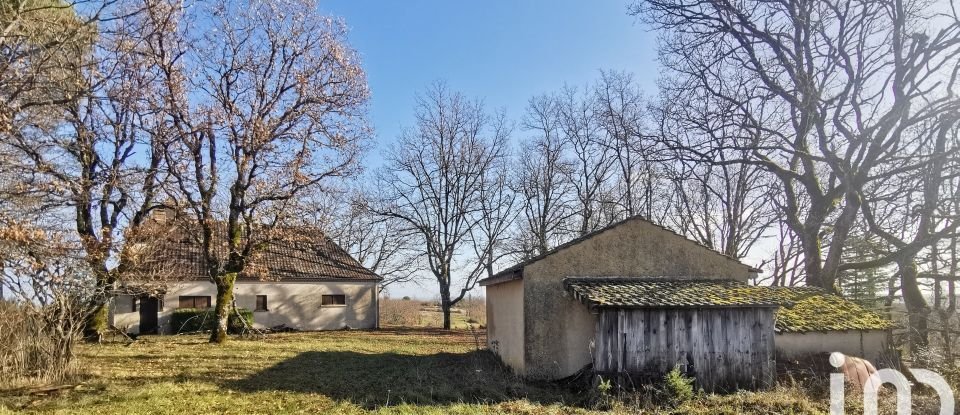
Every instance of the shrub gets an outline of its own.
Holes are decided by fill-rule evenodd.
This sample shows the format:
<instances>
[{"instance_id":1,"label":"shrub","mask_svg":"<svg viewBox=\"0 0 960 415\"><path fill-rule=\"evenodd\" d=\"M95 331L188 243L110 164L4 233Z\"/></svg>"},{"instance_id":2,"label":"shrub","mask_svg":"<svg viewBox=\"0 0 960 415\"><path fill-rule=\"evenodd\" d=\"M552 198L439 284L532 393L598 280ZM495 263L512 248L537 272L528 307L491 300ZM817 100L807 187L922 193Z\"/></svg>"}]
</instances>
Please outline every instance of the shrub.
<instances>
[{"instance_id":1,"label":"shrub","mask_svg":"<svg viewBox=\"0 0 960 415\"><path fill-rule=\"evenodd\" d=\"M208 331L213 329L216 323L216 319L213 308L205 309L182 308L173 311L171 318L171 324L172 330L176 333L183 333L203 331ZM235 313L231 313L228 320L228 332L232 334L242 333L245 328L253 325L253 312L248 309L238 308ZM243 320L239 319L237 313L241 316Z\"/></svg>"},{"instance_id":2,"label":"shrub","mask_svg":"<svg viewBox=\"0 0 960 415\"><path fill-rule=\"evenodd\" d=\"M695 379L685 376L678 366L665 375L661 393L662 398L665 403L676 406L688 401L694 398L695 392L693 384Z\"/></svg>"},{"instance_id":3,"label":"shrub","mask_svg":"<svg viewBox=\"0 0 960 415\"><path fill-rule=\"evenodd\" d=\"M601 377L597 377L596 394L596 408L602 410L610 410L615 400L613 393L614 387L613 382L609 379L604 379Z\"/></svg>"},{"instance_id":4,"label":"shrub","mask_svg":"<svg viewBox=\"0 0 960 415\"><path fill-rule=\"evenodd\" d=\"M420 321L420 307L417 302L385 298L380 301L380 321L382 325L411 327L419 325Z\"/></svg>"},{"instance_id":5,"label":"shrub","mask_svg":"<svg viewBox=\"0 0 960 415\"><path fill-rule=\"evenodd\" d=\"M73 356L74 342L82 327L83 313L77 304L62 303L43 307L34 303L17 303L0 299L0 313L3 317L0 321L0 390L28 385L58 383L71 377L78 371Z\"/></svg>"}]
</instances>

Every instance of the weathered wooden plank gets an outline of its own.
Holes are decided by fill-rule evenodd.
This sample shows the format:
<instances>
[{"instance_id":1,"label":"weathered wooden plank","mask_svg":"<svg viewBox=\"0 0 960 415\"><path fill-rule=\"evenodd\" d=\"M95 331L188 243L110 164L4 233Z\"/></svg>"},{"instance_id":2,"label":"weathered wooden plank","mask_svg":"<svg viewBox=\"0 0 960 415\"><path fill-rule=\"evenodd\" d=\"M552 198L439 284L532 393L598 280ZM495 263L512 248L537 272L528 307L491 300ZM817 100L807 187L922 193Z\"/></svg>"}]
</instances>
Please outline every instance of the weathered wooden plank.
<instances>
[{"instance_id":1,"label":"weathered wooden plank","mask_svg":"<svg viewBox=\"0 0 960 415\"><path fill-rule=\"evenodd\" d=\"M604 373L627 373L634 377L660 376L678 365L696 377L699 386L709 391L737 388L760 388L772 385L774 372L774 335L773 308L718 308L714 309L665 309L605 310L600 313L597 325L594 355L595 370Z\"/></svg>"}]
</instances>

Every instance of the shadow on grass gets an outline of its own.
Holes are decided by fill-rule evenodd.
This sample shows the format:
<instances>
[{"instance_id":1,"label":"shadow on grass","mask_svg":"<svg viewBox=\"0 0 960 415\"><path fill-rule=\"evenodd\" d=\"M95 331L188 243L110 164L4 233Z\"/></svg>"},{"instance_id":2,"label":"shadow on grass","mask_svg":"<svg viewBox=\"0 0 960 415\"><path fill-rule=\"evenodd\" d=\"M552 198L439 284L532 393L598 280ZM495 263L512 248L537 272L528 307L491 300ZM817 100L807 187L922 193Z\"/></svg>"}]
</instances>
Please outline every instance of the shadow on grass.
<instances>
[{"instance_id":1,"label":"shadow on grass","mask_svg":"<svg viewBox=\"0 0 960 415\"><path fill-rule=\"evenodd\" d=\"M376 354L336 351L324 352L313 351L302 353L239 381L230 382L227 387L241 392L280 391L322 394L336 400L347 401L368 409L403 404L493 403L524 398L537 403L547 404L552 403L577 404L583 400L580 394L552 383L528 383L511 374L501 366L494 355L488 351L478 351L458 354L442 353L427 355L413 355L389 353Z\"/></svg>"}]
</instances>

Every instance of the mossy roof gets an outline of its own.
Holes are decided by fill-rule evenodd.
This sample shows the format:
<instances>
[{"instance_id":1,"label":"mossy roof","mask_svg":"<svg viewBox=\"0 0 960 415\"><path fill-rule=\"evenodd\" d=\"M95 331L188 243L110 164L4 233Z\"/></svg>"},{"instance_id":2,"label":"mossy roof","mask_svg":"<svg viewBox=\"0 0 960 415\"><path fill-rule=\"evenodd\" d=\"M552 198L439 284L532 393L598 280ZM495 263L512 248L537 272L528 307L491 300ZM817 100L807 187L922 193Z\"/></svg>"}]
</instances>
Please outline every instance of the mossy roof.
<instances>
[{"instance_id":1,"label":"mossy roof","mask_svg":"<svg viewBox=\"0 0 960 415\"><path fill-rule=\"evenodd\" d=\"M581 277L564 279L565 287L576 299L593 309L674 308L771 307L775 307L776 331L797 333L817 331L858 330L884 330L892 327L892 323L875 312L867 310L855 303L817 288L807 287L783 287L751 286L736 281L684 279L678 279L674 277L646 278Z\"/></svg>"}]
</instances>

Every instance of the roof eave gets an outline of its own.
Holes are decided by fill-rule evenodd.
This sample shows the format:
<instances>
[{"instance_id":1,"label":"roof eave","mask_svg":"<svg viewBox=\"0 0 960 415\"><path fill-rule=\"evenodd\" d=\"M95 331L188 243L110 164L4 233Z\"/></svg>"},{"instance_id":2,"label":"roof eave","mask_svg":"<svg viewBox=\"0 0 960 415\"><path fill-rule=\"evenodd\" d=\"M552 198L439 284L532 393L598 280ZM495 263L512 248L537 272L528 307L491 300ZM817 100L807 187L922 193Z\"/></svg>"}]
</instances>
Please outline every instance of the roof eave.
<instances>
[{"instance_id":1,"label":"roof eave","mask_svg":"<svg viewBox=\"0 0 960 415\"><path fill-rule=\"evenodd\" d=\"M523 277L523 268L519 268L510 272L502 272L495 275L478 281L478 284L485 287L488 286L496 285L513 281L521 280Z\"/></svg>"}]
</instances>

